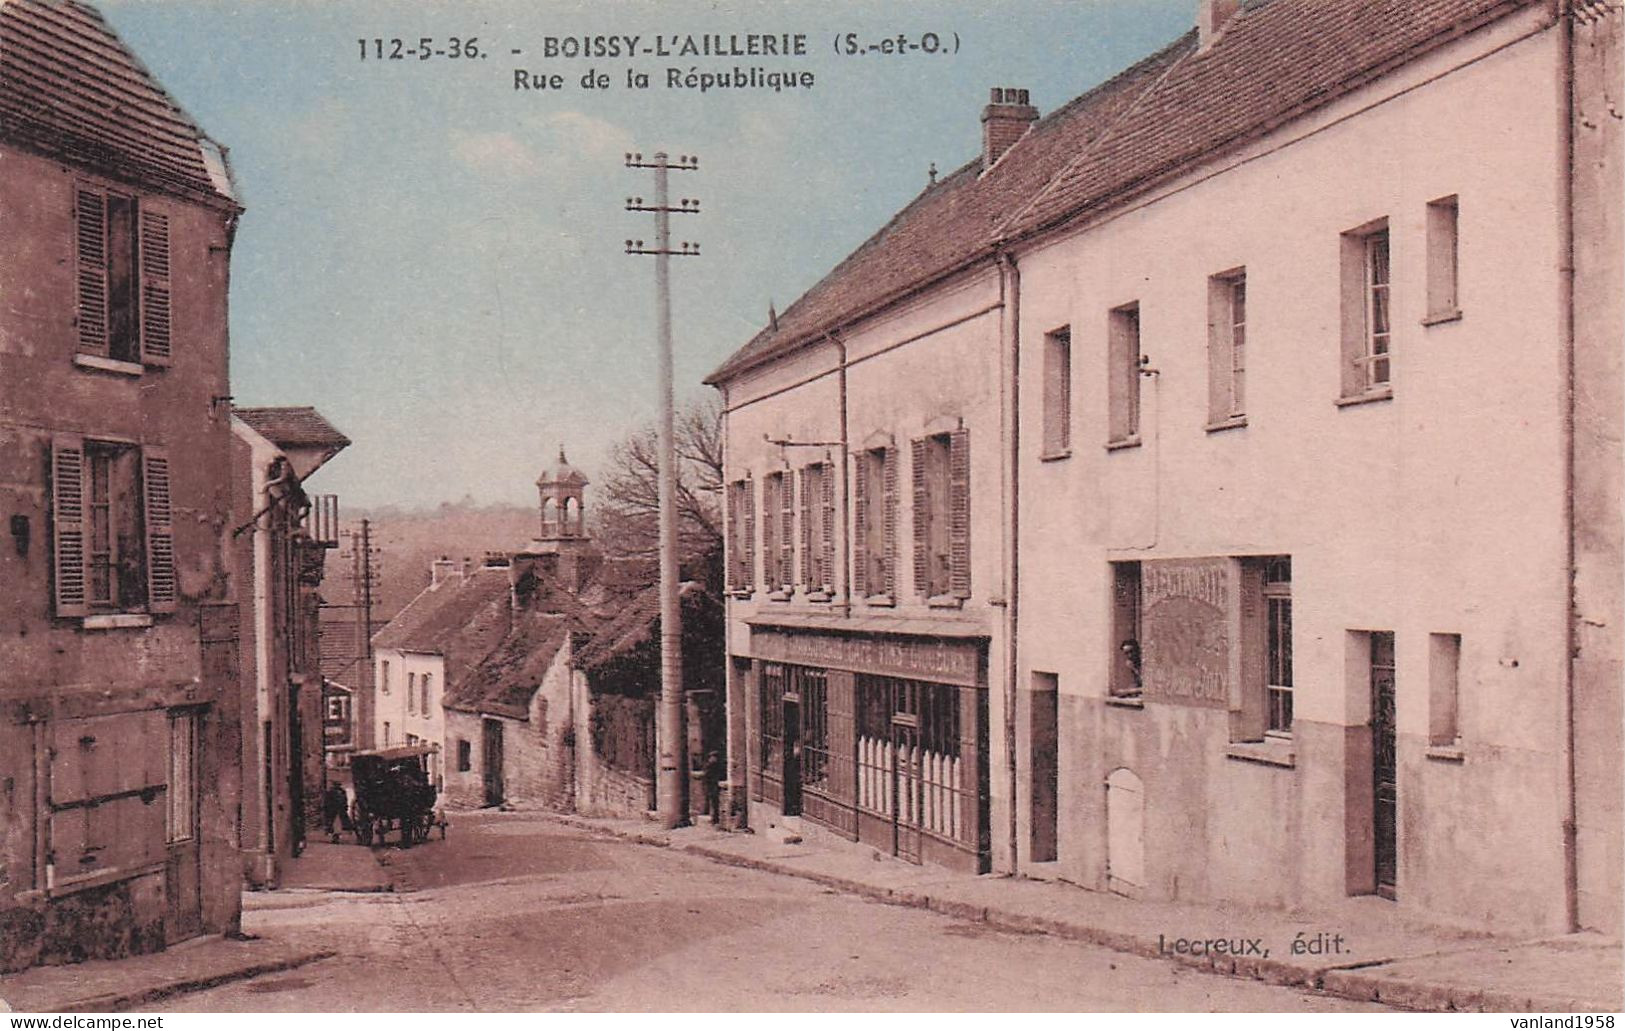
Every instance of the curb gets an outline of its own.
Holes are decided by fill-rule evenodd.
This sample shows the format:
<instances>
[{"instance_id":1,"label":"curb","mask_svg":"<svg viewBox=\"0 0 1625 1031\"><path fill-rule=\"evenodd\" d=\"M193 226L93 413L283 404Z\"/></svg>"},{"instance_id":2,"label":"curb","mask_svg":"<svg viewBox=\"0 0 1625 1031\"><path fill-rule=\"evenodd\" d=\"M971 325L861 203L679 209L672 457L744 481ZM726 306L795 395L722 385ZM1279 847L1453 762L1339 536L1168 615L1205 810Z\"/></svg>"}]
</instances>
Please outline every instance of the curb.
<instances>
[{"instance_id":1,"label":"curb","mask_svg":"<svg viewBox=\"0 0 1625 1031\"><path fill-rule=\"evenodd\" d=\"M51 1005L37 1012L119 1012L175 996L202 991L230 983L294 969L339 955L333 950L320 950L253 964L231 970L194 978L177 980L123 992L106 993Z\"/></svg>"},{"instance_id":2,"label":"curb","mask_svg":"<svg viewBox=\"0 0 1625 1031\"><path fill-rule=\"evenodd\" d=\"M1166 961L1210 973L1317 992L1358 1002L1374 1002L1402 1009L1432 1012L1599 1012L1594 1005L1580 1000L1394 979L1365 972L1393 961L1395 957L1367 960L1352 967L1309 967L1261 957L1167 955L1159 951L1156 940L1145 936L1046 917L1000 910L905 889L893 889L694 844L673 843L669 837L602 826L580 818L548 814L568 826L635 843L688 853L721 864L799 878L842 892L892 905L922 909L1016 933L1042 934L1094 944L1117 952Z\"/></svg>"}]
</instances>

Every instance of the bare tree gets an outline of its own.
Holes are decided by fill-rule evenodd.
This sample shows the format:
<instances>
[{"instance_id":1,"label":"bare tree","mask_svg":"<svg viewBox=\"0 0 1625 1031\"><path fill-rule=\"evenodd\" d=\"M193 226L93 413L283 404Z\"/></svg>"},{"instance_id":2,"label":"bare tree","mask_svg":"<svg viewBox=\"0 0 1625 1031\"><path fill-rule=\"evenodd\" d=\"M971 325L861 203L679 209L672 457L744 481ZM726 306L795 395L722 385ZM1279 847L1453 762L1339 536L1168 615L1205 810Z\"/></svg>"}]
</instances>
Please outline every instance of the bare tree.
<instances>
[{"instance_id":1,"label":"bare tree","mask_svg":"<svg viewBox=\"0 0 1625 1031\"><path fill-rule=\"evenodd\" d=\"M677 459L676 502L679 557L689 576L701 575L709 582L720 577L723 536L721 493L723 478L722 409L717 398L683 404L674 418L674 443ZM658 436L653 424L637 429L613 448L601 495L602 543L611 555L654 559L658 554Z\"/></svg>"}]
</instances>

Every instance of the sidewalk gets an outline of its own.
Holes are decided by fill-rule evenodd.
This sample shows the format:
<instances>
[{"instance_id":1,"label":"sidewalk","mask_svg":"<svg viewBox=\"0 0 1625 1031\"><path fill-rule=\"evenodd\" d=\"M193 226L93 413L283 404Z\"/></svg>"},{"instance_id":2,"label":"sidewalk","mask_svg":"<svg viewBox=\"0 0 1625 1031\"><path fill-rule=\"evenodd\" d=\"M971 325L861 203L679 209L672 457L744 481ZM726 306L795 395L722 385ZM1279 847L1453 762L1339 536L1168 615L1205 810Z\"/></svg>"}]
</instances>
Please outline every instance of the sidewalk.
<instances>
[{"instance_id":1,"label":"sidewalk","mask_svg":"<svg viewBox=\"0 0 1625 1031\"><path fill-rule=\"evenodd\" d=\"M233 940L214 935L185 941L162 952L114 960L32 968L15 974L0 976L0 1003L18 1012L109 1012L130 1010L175 995L291 969L335 955L332 951L298 946L269 939ZM368 847L312 841L301 856L285 865L280 892L246 892L243 897L244 910L287 904L283 892L326 891L378 892L392 890L388 877Z\"/></svg>"},{"instance_id":2,"label":"sidewalk","mask_svg":"<svg viewBox=\"0 0 1625 1031\"><path fill-rule=\"evenodd\" d=\"M646 844L677 849L718 862L798 877L890 904L916 907L1017 932L1049 933L1232 976L1320 990L1343 997L1429 1011L1613 1013L1621 1010L1625 981L1619 941L1586 934L1522 942L1398 920L1391 904L1375 898L1353 897L1335 910L1306 913L1133 900L1057 882L961 874L897 861L865 846L811 840L788 845L766 835L721 832L705 825L667 832L646 821L553 816L566 824Z\"/></svg>"},{"instance_id":3,"label":"sidewalk","mask_svg":"<svg viewBox=\"0 0 1625 1031\"><path fill-rule=\"evenodd\" d=\"M171 996L299 967L335 955L331 951L302 948L266 939L236 940L208 935L186 941L161 952L115 960L92 961L74 965L37 967L0 977L0 1007L23 1013L55 1013L116 1012L134 1009Z\"/></svg>"}]
</instances>

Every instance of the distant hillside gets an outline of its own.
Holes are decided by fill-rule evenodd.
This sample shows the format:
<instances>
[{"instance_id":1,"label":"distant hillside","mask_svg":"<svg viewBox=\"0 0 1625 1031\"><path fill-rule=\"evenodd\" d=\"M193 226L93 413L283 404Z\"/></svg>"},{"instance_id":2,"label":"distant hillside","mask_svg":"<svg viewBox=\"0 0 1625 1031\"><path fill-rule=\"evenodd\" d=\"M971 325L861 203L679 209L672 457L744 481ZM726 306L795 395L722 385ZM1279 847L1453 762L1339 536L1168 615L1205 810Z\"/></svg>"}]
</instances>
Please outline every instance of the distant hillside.
<instances>
[{"instance_id":1,"label":"distant hillside","mask_svg":"<svg viewBox=\"0 0 1625 1031\"><path fill-rule=\"evenodd\" d=\"M446 503L434 509L412 511L392 508L347 511L343 515L344 536L338 553L330 556L322 594L332 604L350 604L354 588L354 557L352 546L363 518L370 520L376 580L373 595L375 621L380 624L388 620L429 584L432 562L442 556L479 563L487 551L512 552L537 536L539 517L536 508L506 505L480 506L467 501L457 504Z\"/></svg>"}]
</instances>

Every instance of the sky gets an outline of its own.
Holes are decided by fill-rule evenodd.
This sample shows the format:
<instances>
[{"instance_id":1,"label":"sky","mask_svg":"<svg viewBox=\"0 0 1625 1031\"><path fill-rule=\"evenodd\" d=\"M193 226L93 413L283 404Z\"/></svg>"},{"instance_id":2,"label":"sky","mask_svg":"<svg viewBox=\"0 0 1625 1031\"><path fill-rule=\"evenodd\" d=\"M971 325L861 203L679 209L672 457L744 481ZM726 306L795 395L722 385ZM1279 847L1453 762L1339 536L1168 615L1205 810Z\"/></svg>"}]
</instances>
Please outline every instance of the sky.
<instances>
[{"instance_id":1,"label":"sky","mask_svg":"<svg viewBox=\"0 0 1625 1031\"><path fill-rule=\"evenodd\" d=\"M1044 114L1184 33L1194 22L1195 0L983 0L583 3L542 0L100 0L104 15L181 106L229 153L245 210L232 255L231 388L239 405L314 405L355 443L311 480L311 490L339 494L345 507L431 508L445 502L534 504L534 478L562 447L591 478L600 475L614 441L657 415L654 259L624 254L626 238L653 239L652 216L624 212L627 197L652 195L650 175L623 167L626 151L699 155L698 171L672 174L672 199L698 198L700 214L673 216L673 239L700 242L702 257L672 259L676 391L680 402L711 393L700 381L764 325L770 301L782 311L926 186L931 164L945 175L980 152L980 114L991 86L1025 87ZM637 35L639 51L688 36L805 35L805 55L782 57L547 56L548 47ZM667 70L710 72L735 68L812 74L811 88L702 90L667 86ZM479 56L388 59L395 38L414 51L423 36L448 53L472 36ZM937 52L841 54L899 36ZM515 89L515 71L563 78L560 89ZM609 89L583 87L587 73L608 75ZM648 89L629 87L628 72L648 74Z\"/></svg>"}]
</instances>

